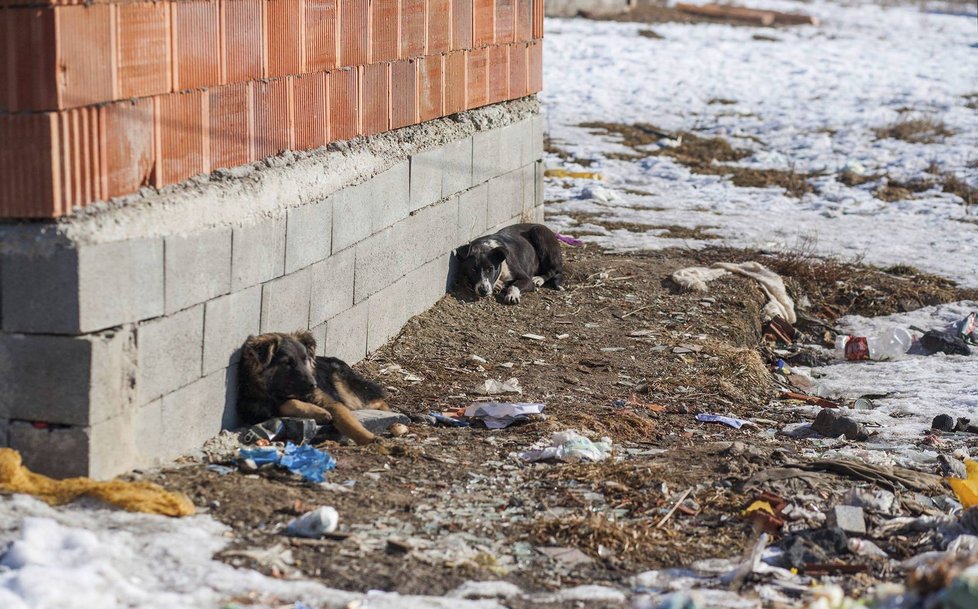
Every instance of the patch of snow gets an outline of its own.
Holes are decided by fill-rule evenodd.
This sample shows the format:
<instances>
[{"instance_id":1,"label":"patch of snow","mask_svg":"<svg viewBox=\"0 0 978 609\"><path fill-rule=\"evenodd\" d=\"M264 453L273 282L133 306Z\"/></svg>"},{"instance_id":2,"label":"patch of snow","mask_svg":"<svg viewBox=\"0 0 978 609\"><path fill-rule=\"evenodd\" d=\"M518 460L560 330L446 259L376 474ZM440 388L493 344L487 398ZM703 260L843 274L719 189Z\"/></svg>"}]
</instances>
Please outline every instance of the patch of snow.
<instances>
[{"instance_id":1,"label":"patch of snow","mask_svg":"<svg viewBox=\"0 0 978 609\"><path fill-rule=\"evenodd\" d=\"M251 569L238 569L212 558L229 543L228 529L205 514L181 519L133 513L80 503L54 508L26 495L0 496L0 608L9 609L211 609L223 606L234 598L248 598L248 606L257 609L283 607L300 601L312 607L375 609L391 608L406 609L502 609L495 601L472 601L376 592L365 595L332 589L314 581L274 579Z\"/></svg>"},{"instance_id":2,"label":"patch of snow","mask_svg":"<svg viewBox=\"0 0 978 609\"><path fill-rule=\"evenodd\" d=\"M819 253L862 258L875 265L908 264L978 287L978 223L957 197L933 188L914 199L887 203L872 197L878 182L848 188L834 177L847 166L904 180L926 174L931 164L978 187L978 113L966 106L966 95L977 91L974 20L965 16L921 12L916 6L844 5L817 0L802 7L822 20L822 26L770 29L708 24L654 24L660 40L638 36L647 24L549 19L546 24L544 103L548 133L558 147L593 163L586 169L604 174L604 183L581 179L547 180L548 222L558 231L577 227L569 213L594 213L609 221L661 226L706 227L726 245L778 249L813 246ZM645 122L670 130L725 137L735 146L754 151L738 166L811 172L815 192L796 200L777 188L740 188L723 176L696 174L666 155L624 160L608 157L611 152L636 153L604 133L578 126L586 121ZM645 232L588 228L582 240L620 251L686 246L700 248L709 242L661 237L662 229ZM872 130L915 116L942 121L954 134L930 145L878 138ZM751 5L795 11L798 3L764 0ZM780 39L776 42L753 39L758 32ZM717 99L734 100L734 104L709 103Z\"/></svg>"}]
</instances>

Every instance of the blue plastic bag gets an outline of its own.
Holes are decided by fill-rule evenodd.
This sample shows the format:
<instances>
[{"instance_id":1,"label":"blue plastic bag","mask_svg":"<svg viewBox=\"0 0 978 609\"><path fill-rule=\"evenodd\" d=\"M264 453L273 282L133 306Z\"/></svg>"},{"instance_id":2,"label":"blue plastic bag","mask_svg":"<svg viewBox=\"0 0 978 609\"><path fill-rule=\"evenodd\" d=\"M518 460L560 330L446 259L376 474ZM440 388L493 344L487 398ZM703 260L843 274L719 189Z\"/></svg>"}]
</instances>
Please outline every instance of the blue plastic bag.
<instances>
[{"instance_id":1,"label":"blue plastic bag","mask_svg":"<svg viewBox=\"0 0 978 609\"><path fill-rule=\"evenodd\" d=\"M306 480L319 483L325 481L325 472L336 468L336 460L327 453L308 445L297 446L288 441L280 461L280 466L299 474Z\"/></svg>"},{"instance_id":2,"label":"blue plastic bag","mask_svg":"<svg viewBox=\"0 0 978 609\"><path fill-rule=\"evenodd\" d=\"M300 474L304 480L320 483L325 481L325 472L336 468L336 460L328 453L308 445L298 446L288 441L282 454L274 447L265 447L253 449L240 449L239 454L242 459L250 459L259 466L267 464L275 464L290 471Z\"/></svg>"}]
</instances>

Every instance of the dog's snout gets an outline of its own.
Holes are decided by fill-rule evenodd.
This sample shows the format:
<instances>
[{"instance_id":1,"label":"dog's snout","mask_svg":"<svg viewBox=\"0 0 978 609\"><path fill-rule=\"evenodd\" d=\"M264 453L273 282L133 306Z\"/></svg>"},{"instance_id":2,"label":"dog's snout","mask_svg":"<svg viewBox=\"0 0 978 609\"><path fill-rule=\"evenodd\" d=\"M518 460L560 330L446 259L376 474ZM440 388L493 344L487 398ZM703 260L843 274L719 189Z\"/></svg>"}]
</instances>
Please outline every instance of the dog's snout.
<instances>
[{"instance_id":1,"label":"dog's snout","mask_svg":"<svg viewBox=\"0 0 978 609\"><path fill-rule=\"evenodd\" d=\"M488 295L489 294L489 290L484 285L480 284L477 288L476 291L478 295L483 297Z\"/></svg>"}]
</instances>

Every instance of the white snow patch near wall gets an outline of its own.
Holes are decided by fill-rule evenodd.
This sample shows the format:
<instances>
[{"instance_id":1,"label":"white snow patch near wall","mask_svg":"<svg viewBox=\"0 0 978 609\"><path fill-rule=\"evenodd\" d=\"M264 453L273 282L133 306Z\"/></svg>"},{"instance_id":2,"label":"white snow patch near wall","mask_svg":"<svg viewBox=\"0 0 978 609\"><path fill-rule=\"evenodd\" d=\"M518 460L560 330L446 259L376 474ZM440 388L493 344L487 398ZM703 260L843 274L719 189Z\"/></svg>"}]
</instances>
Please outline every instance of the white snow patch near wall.
<instances>
[{"instance_id":1,"label":"white snow patch near wall","mask_svg":"<svg viewBox=\"0 0 978 609\"><path fill-rule=\"evenodd\" d=\"M54 508L26 495L0 496L0 607L8 609L215 609L235 598L245 599L254 609L292 607L299 601L311 607L341 608L356 600L360 609L433 609L502 609L496 601L449 599L372 592L366 595L331 589L315 581L274 579L249 569L237 569L212 558L229 543L228 528L205 515L176 519L79 504Z\"/></svg>"}]
</instances>

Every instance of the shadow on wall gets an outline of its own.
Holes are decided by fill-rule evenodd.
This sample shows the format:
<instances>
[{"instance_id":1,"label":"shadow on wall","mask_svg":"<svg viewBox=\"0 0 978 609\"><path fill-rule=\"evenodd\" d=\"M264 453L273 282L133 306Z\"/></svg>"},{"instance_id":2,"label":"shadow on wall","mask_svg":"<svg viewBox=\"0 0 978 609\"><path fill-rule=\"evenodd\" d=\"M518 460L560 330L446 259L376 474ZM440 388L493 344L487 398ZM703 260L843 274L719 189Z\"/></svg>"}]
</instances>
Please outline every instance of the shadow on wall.
<instances>
[{"instance_id":1,"label":"shadow on wall","mask_svg":"<svg viewBox=\"0 0 978 609\"><path fill-rule=\"evenodd\" d=\"M237 412L238 378L238 363L240 358L241 348L239 347L231 354L226 370L225 383L226 391L221 423L221 429L237 429L244 425Z\"/></svg>"}]
</instances>

